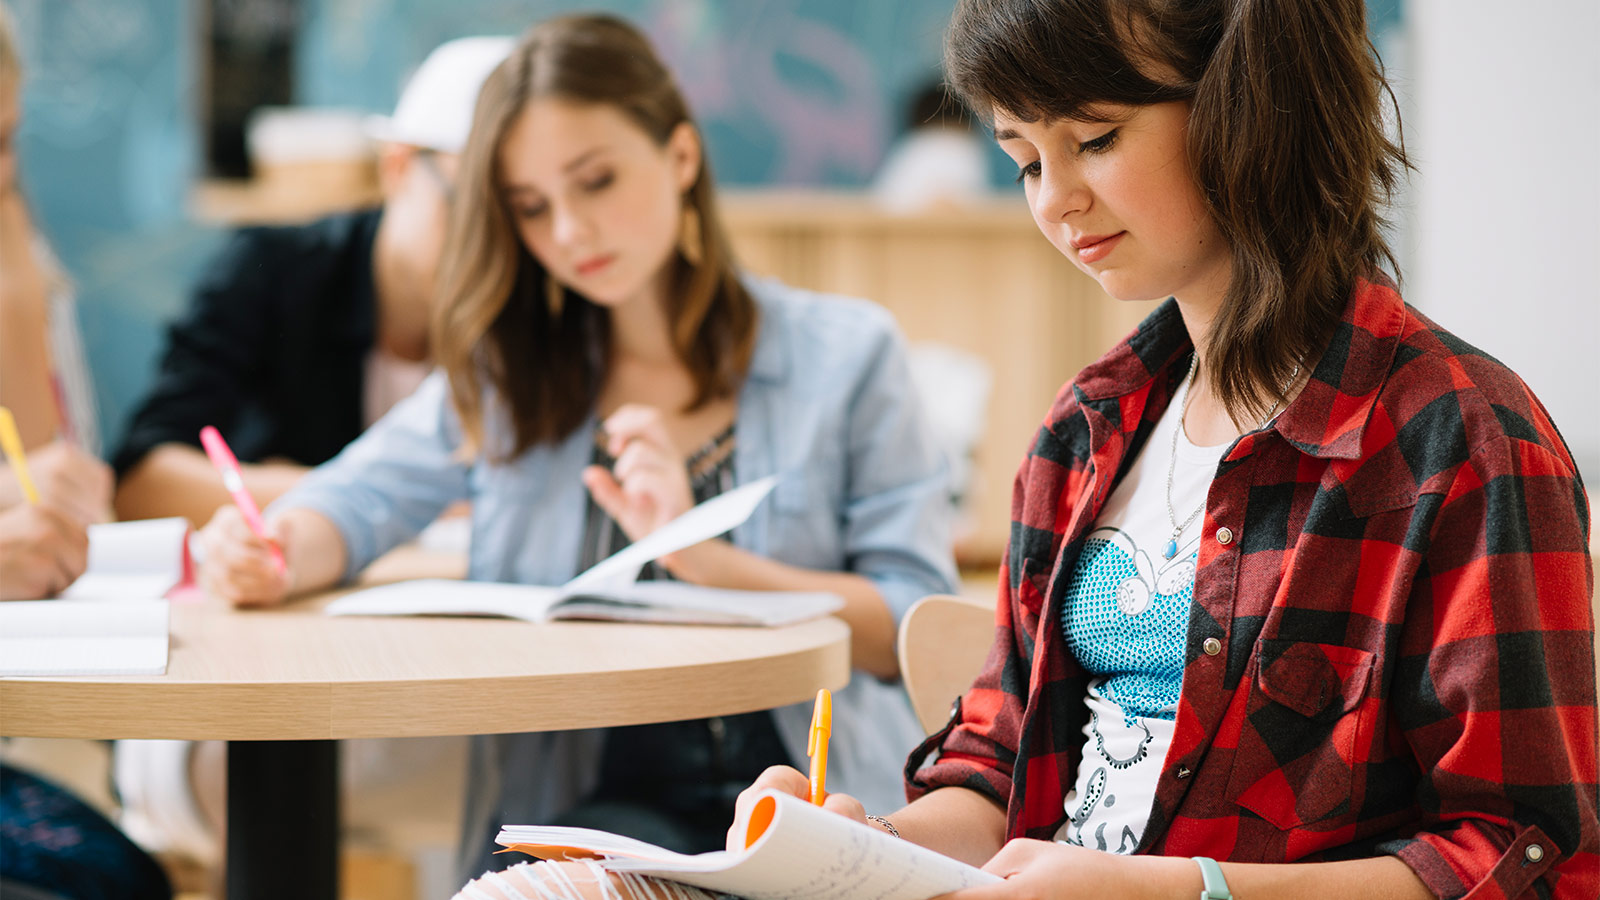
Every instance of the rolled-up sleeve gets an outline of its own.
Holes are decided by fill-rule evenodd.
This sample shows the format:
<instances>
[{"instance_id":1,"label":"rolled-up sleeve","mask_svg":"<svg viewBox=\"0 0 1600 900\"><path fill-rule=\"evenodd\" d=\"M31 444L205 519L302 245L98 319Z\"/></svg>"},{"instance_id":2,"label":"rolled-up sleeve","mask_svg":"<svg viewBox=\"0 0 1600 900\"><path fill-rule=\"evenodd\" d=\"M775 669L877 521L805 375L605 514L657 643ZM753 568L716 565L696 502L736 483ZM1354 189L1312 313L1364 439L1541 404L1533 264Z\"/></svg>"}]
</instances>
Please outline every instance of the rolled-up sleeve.
<instances>
[{"instance_id":1,"label":"rolled-up sleeve","mask_svg":"<svg viewBox=\"0 0 1600 900\"><path fill-rule=\"evenodd\" d=\"M1439 507L1428 540L1426 565L1416 580L1391 697L1396 717L1421 773L1416 800L1422 814L1422 830L1380 847L1407 862L1437 897L1600 897L1600 829L1597 825L1597 737L1592 564L1587 550L1588 508L1582 485L1566 462L1542 446L1501 438L1477 449L1456 471L1447 489L1424 498Z\"/></svg>"},{"instance_id":2,"label":"rolled-up sleeve","mask_svg":"<svg viewBox=\"0 0 1600 900\"><path fill-rule=\"evenodd\" d=\"M461 432L449 397L448 382L442 372L435 372L414 392L332 460L314 470L293 489L270 507L269 514L292 508L312 509L331 520L343 538L347 549L346 579L354 576L378 556L416 536L450 504L467 496L469 464L457 458Z\"/></svg>"}]
</instances>

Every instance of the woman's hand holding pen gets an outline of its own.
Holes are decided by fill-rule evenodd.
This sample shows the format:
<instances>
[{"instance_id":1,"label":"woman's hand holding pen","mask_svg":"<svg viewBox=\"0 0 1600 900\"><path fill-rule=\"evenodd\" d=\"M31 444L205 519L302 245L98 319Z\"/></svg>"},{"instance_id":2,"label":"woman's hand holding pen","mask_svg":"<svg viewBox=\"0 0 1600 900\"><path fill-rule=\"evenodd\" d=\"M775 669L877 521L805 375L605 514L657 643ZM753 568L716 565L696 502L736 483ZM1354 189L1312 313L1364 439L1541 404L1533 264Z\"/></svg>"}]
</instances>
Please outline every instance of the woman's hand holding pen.
<instances>
[{"instance_id":1,"label":"woman's hand holding pen","mask_svg":"<svg viewBox=\"0 0 1600 900\"><path fill-rule=\"evenodd\" d=\"M812 792L809 776L789 766L772 766L765 770L752 785L741 792L736 801L734 822L728 831L726 849L732 852L745 849L744 823L748 822L750 808L761 793L767 790L775 790L811 802ZM846 794L829 792L825 797L822 807L859 823L868 824L864 807L855 797Z\"/></svg>"},{"instance_id":2,"label":"woman's hand holding pen","mask_svg":"<svg viewBox=\"0 0 1600 900\"><path fill-rule=\"evenodd\" d=\"M286 520L269 520L266 524L266 540L256 535L236 506L229 504L221 507L199 534L202 557L198 579L201 587L210 595L241 607L271 606L280 604L290 592L292 582L289 564L280 566L274 557L271 545L286 548L289 525Z\"/></svg>"},{"instance_id":3,"label":"woman's hand holding pen","mask_svg":"<svg viewBox=\"0 0 1600 900\"><path fill-rule=\"evenodd\" d=\"M690 509L694 501L684 457L670 437L662 413L654 407L630 404L622 406L605 420L606 452L617 461L611 470L598 466L588 466L582 474L583 481L598 505L619 524L629 538L636 541Z\"/></svg>"},{"instance_id":4,"label":"woman's hand holding pen","mask_svg":"<svg viewBox=\"0 0 1600 900\"><path fill-rule=\"evenodd\" d=\"M109 521L113 481L111 470L105 463L67 441L58 439L27 453L28 469L42 501L83 526ZM7 509L24 501L22 489L15 476L9 469L0 466L0 509Z\"/></svg>"},{"instance_id":5,"label":"woman's hand holding pen","mask_svg":"<svg viewBox=\"0 0 1600 900\"><path fill-rule=\"evenodd\" d=\"M0 513L0 600L29 600L55 596L64 590L84 572L87 563L88 537L82 523L42 502L38 504L18 504Z\"/></svg>"}]
</instances>

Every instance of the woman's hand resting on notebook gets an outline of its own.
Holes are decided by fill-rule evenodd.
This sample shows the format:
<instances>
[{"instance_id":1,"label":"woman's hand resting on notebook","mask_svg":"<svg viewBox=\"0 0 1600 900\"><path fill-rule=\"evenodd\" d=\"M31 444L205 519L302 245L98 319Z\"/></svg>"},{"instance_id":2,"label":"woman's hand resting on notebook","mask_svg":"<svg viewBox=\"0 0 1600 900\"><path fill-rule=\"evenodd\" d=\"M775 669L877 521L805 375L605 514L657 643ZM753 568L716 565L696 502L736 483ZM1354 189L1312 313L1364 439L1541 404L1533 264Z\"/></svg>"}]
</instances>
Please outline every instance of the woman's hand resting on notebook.
<instances>
[{"instance_id":1,"label":"woman's hand resting on notebook","mask_svg":"<svg viewBox=\"0 0 1600 900\"><path fill-rule=\"evenodd\" d=\"M766 769L753 784L741 792L736 801L735 819L727 834L726 849L731 852L743 850L746 846L745 833L751 807L761 793L769 789L792 795L809 801L811 796L811 785L808 775L788 766L773 766ZM852 796L840 793L828 793L824 799L823 808L863 824L869 824L862 804Z\"/></svg>"}]
</instances>

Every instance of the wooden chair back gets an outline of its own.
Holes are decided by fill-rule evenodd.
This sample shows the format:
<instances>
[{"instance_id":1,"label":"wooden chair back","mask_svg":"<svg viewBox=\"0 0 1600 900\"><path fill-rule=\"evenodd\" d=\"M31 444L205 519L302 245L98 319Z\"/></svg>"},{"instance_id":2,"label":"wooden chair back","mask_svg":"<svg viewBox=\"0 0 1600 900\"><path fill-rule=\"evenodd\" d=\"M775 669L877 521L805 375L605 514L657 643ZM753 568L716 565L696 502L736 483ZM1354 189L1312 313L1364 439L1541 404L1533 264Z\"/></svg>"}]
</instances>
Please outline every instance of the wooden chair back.
<instances>
[{"instance_id":1,"label":"wooden chair back","mask_svg":"<svg viewBox=\"0 0 1600 900\"><path fill-rule=\"evenodd\" d=\"M990 607L951 595L933 595L916 602L904 616L898 632L898 649L902 678L916 714L926 732L931 733L945 724L956 699L966 691L982 667L994 637L994 613Z\"/></svg>"}]
</instances>

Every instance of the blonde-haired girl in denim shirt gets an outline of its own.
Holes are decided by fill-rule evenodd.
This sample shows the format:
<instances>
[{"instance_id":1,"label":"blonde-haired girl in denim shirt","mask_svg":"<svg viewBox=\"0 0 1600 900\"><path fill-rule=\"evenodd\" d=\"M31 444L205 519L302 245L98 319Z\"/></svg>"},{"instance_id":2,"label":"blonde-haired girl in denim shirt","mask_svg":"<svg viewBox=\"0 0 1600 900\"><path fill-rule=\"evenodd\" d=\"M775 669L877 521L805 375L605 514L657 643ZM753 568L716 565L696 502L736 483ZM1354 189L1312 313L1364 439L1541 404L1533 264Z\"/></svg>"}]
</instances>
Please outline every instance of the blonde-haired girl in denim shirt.
<instances>
[{"instance_id":1,"label":"blonde-haired girl in denim shirt","mask_svg":"<svg viewBox=\"0 0 1600 900\"><path fill-rule=\"evenodd\" d=\"M268 533L288 562L282 572L230 505L203 530L203 586L238 605L266 605L349 578L381 553L411 538L454 501L471 500L470 578L554 585L717 492L776 473L781 479L771 499L733 533L662 558L652 575L727 588L831 591L843 597L857 676L835 699L834 786L864 797L895 793L901 759L920 733L897 686L893 643L897 619L919 596L953 589L946 472L917 411L901 338L888 314L871 304L804 292L737 274L718 218L700 136L672 79L642 35L614 17L584 15L552 19L530 30L483 88L455 184L455 209L442 267L432 349L442 368L361 438L268 510ZM509 862L491 857L493 832L504 822L563 822L620 831L690 852L720 848L737 792L769 766L803 759L809 708L793 707L734 717L603 731L500 735L475 738L462 850L464 876Z\"/></svg>"}]
</instances>

